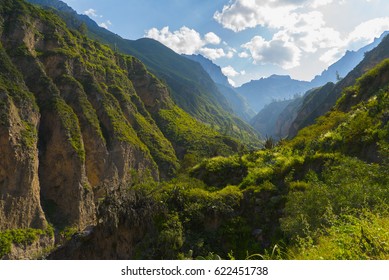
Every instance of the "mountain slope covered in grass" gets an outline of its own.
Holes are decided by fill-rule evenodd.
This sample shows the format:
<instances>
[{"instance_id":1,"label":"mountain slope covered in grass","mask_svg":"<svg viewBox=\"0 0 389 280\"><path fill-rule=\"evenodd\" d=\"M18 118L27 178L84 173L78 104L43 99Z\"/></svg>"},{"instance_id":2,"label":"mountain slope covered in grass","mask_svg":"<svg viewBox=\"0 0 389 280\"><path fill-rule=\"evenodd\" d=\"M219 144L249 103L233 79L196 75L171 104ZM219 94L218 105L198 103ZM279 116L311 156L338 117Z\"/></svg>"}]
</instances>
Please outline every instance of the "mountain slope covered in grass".
<instances>
[{"instance_id":1,"label":"mountain slope covered in grass","mask_svg":"<svg viewBox=\"0 0 389 280\"><path fill-rule=\"evenodd\" d=\"M139 185L137 191L144 195L137 200L154 201L149 207L158 210L160 214L154 214L154 224L143 224L147 237L134 243L134 257L150 259L160 258L177 259L215 259L219 258L260 259L389 259L389 222L389 179L388 172L389 124L388 120L389 104L389 61L385 60L359 78L353 86L344 90L335 107L312 125L301 130L294 139L277 143L265 143L267 148L246 154L206 159L173 181L154 185ZM78 239L52 254L52 258L89 258L93 257L106 258L100 242L104 236L104 248L108 248L117 241L116 234L104 234L111 223L107 220L91 235L86 244ZM102 209L115 209L115 202L111 199ZM114 213L120 217L126 214L125 208ZM126 256L115 250L115 257L122 258ZM119 231L127 226L120 224ZM154 193L147 197L146 193Z\"/></svg>"},{"instance_id":2,"label":"mountain slope covered in grass","mask_svg":"<svg viewBox=\"0 0 389 280\"><path fill-rule=\"evenodd\" d=\"M232 114L232 110L226 99L220 92L215 84L206 72L199 64L176 53L162 44L152 39L144 38L134 41L124 39L117 35L99 26L92 20L88 17L84 15L79 15L72 9L62 2L57 0L29 0L29 2L41 5L41 6L53 8L67 24L69 28L81 30L91 38L106 44L123 53L135 56L143 62L149 70L165 82L169 88L172 98L178 106L198 120L212 126L220 132L239 139L251 146L258 146L258 135L252 127Z\"/></svg>"}]
</instances>

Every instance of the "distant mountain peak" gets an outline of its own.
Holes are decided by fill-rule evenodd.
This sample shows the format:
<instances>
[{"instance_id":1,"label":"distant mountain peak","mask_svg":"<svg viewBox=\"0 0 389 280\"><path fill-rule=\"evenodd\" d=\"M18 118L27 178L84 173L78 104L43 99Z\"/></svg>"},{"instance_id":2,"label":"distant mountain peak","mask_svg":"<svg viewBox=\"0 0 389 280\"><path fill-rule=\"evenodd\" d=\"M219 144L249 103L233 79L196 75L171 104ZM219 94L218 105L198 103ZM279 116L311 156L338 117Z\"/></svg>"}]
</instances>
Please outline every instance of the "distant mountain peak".
<instances>
[{"instance_id":1,"label":"distant mountain peak","mask_svg":"<svg viewBox=\"0 0 389 280\"><path fill-rule=\"evenodd\" d=\"M232 88L230 87L232 87L228 80L228 79L223 73L220 66L219 66L214 63L209 59L200 54L195 54L191 55L182 55L185 57L196 62L198 62L209 75L216 84L220 84L226 87Z\"/></svg>"},{"instance_id":2,"label":"distant mountain peak","mask_svg":"<svg viewBox=\"0 0 389 280\"><path fill-rule=\"evenodd\" d=\"M366 52L370 51L376 47L382 41L385 36L389 34L389 31L385 31L379 38L375 38L373 42L355 51L347 50L342 58L337 61L331 65L319 75L315 76L315 77L311 82L313 87L321 86L329 82L337 82L338 77L344 77L358 65L358 63L362 61Z\"/></svg>"}]
</instances>

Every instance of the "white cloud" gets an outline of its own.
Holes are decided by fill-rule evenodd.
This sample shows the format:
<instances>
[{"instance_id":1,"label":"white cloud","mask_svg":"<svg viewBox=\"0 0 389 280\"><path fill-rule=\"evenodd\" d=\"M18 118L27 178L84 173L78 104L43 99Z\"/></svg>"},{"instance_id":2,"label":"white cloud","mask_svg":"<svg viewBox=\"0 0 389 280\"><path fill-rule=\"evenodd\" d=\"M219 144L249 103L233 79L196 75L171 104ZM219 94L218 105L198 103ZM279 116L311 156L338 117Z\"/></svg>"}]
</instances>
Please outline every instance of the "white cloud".
<instances>
[{"instance_id":1,"label":"white cloud","mask_svg":"<svg viewBox=\"0 0 389 280\"><path fill-rule=\"evenodd\" d=\"M225 57L229 58L233 57L233 51L226 51L222 48L215 48L205 47L208 45L219 45L221 42L221 38L212 32L206 33L203 38L196 30L183 26L178 30L174 31L170 31L168 25L160 30L156 28L149 29L145 36L153 39L157 40L171 49L180 54L185 54L189 55L199 53L212 60L215 60L219 58Z\"/></svg>"},{"instance_id":2,"label":"white cloud","mask_svg":"<svg viewBox=\"0 0 389 280\"><path fill-rule=\"evenodd\" d=\"M294 20L292 24L283 28L274 35L275 38L286 42L293 43L297 47L306 52L316 52L320 48L327 48L337 46L342 42L340 33L332 28L326 27L326 25L321 12L315 11L300 14L292 13Z\"/></svg>"},{"instance_id":3,"label":"white cloud","mask_svg":"<svg viewBox=\"0 0 389 280\"><path fill-rule=\"evenodd\" d=\"M221 41L220 37L218 37L215 33L211 32L210 32L206 34L205 34L204 38L207 43L210 44L217 45L221 43Z\"/></svg>"},{"instance_id":4,"label":"white cloud","mask_svg":"<svg viewBox=\"0 0 389 280\"><path fill-rule=\"evenodd\" d=\"M223 74L228 77L234 77L239 75L240 73L235 70L231 65L224 67L221 69Z\"/></svg>"},{"instance_id":5,"label":"white cloud","mask_svg":"<svg viewBox=\"0 0 389 280\"><path fill-rule=\"evenodd\" d=\"M85 11L84 10L84 14L90 17L97 18L103 18L103 16L102 15L98 15L96 10L91 8ZM101 27L106 28L104 29L109 29L109 28L112 24L113 23L109 20L107 20L105 21L97 24Z\"/></svg>"},{"instance_id":6,"label":"white cloud","mask_svg":"<svg viewBox=\"0 0 389 280\"><path fill-rule=\"evenodd\" d=\"M113 23L109 20L106 21L99 24L97 24L101 27L106 28L104 29L109 29L109 28L112 24Z\"/></svg>"},{"instance_id":7,"label":"white cloud","mask_svg":"<svg viewBox=\"0 0 389 280\"><path fill-rule=\"evenodd\" d=\"M377 18L366 21L362 23L355 27L353 31L349 33L347 37L337 45L331 48L324 53L319 59L329 65L333 63L339 59L348 50L357 50L373 42L374 38L380 37L384 32L389 30L389 17L385 17L383 18Z\"/></svg>"},{"instance_id":8,"label":"white cloud","mask_svg":"<svg viewBox=\"0 0 389 280\"><path fill-rule=\"evenodd\" d=\"M217 11L214 15L214 19L225 27L236 32L255 27L259 25L274 28L278 28L288 23L289 16L291 11L294 10L294 5L292 5L295 1L279 1L275 0L271 1L259 0L236 0L234 3L224 6L221 12ZM299 2L305 2L303 1L296 1Z\"/></svg>"},{"instance_id":9,"label":"white cloud","mask_svg":"<svg viewBox=\"0 0 389 280\"><path fill-rule=\"evenodd\" d=\"M248 58L249 56L249 54L248 53L244 51L244 52L239 53L238 56L241 58Z\"/></svg>"},{"instance_id":10,"label":"white cloud","mask_svg":"<svg viewBox=\"0 0 389 280\"><path fill-rule=\"evenodd\" d=\"M389 17L383 17L381 18L377 18L366 21L358 25L354 29L349 35L347 39L346 46L349 50L355 50L359 48L372 42L374 38L379 37L384 32L389 30Z\"/></svg>"},{"instance_id":11,"label":"white cloud","mask_svg":"<svg viewBox=\"0 0 389 280\"><path fill-rule=\"evenodd\" d=\"M205 45L203 40L198 32L185 26L181 27L179 30L172 32L170 31L168 25L160 30L156 29L158 28L153 28L147 31L146 37L148 37L157 40L173 50L178 53L190 55L193 54Z\"/></svg>"},{"instance_id":12,"label":"white cloud","mask_svg":"<svg viewBox=\"0 0 389 280\"><path fill-rule=\"evenodd\" d=\"M318 8L333 3L333 0L316 0L312 1L304 0L235 0L224 6L222 10L215 13L214 18L225 28L238 32L250 28L260 26L274 30L273 36L271 40L265 40L259 36L252 38L250 42L242 45L249 52L243 51L238 54L239 57L244 58L251 56L255 63L273 64L278 65L285 69L293 68L300 65L300 58L305 53L315 53L322 50L320 60L328 62L333 60L339 57L339 53L344 49L339 47L345 45L345 40L340 32L328 26L324 19L324 15ZM374 30L382 31L389 22L382 19L359 27L355 34L361 34L361 30ZM353 41L363 41L364 36L361 37L351 34Z\"/></svg>"},{"instance_id":13,"label":"white cloud","mask_svg":"<svg viewBox=\"0 0 389 280\"><path fill-rule=\"evenodd\" d=\"M211 48L202 48L198 50L200 51L199 52L206 57L212 60L215 60L222 57L225 57L226 55L223 49L219 48L215 49Z\"/></svg>"},{"instance_id":14,"label":"white cloud","mask_svg":"<svg viewBox=\"0 0 389 280\"><path fill-rule=\"evenodd\" d=\"M227 52L226 57L230 59L233 58L234 54L234 51L231 50Z\"/></svg>"},{"instance_id":15,"label":"white cloud","mask_svg":"<svg viewBox=\"0 0 389 280\"><path fill-rule=\"evenodd\" d=\"M290 43L274 38L270 41L266 41L263 37L259 36L255 36L251 41L241 46L248 50L255 63L270 64L275 64L280 66L285 69L289 69L298 66L299 64L301 54L301 50L294 45Z\"/></svg>"},{"instance_id":16,"label":"white cloud","mask_svg":"<svg viewBox=\"0 0 389 280\"><path fill-rule=\"evenodd\" d=\"M97 15L97 11L91 8L89 9L85 11L84 10L84 14L90 17L99 17L99 15Z\"/></svg>"},{"instance_id":17,"label":"white cloud","mask_svg":"<svg viewBox=\"0 0 389 280\"><path fill-rule=\"evenodd\" d=\"M342 55L342 51L338 48L332 48L324 53L324 54L319 57L319 60L327 64L328 65L330 65L335 62L339 59L340 59Z\"/></svg>"},{"instance_id":18,"label":"white cloud","mask_svg":"<svg viewBox=\"0 0 389 280\"><path fill-rule=\"evenodd\" d=\"M228 78L228 81L231 86L234 87L236 86L236 84L232 79Z\"/></svg>"},{"instance_id":19,"label":"white cloud","mask_svg":"<svg viewBox=\"0 0 389 280\"><path fill-rule=\"evenodd\" d=\"M333 0L316 0L310 5L314 8L318 8L318 7L327 5L333 2Z\"/></svg>"}]
</instances>

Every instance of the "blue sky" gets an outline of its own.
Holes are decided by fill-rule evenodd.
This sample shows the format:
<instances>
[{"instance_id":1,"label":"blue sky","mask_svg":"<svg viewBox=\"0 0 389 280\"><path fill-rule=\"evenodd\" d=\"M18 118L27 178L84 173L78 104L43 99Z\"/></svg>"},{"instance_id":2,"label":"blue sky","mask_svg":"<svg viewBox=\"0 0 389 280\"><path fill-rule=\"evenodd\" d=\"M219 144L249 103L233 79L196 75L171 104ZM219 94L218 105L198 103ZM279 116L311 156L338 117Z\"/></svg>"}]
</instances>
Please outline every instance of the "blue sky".
<instances>
[{"instance_id":1,"label":"blue sky","mask_svg":"<svg viewBox=\"0 0 389 280\"><path fill-rule=\"evenodd\" d=\"M210 0L62 0L79 13L86 14L102 26L127 39L136 39L144 37L154 38L179 53L194 54L200 53L221 67L232 83L238 86L253 79L257 79L275 74L291 75L294 79L310 80L342 56L346 50L356 50L371 42L389 28L389 1L383 0Z\"/></svg>"}]
</instances>

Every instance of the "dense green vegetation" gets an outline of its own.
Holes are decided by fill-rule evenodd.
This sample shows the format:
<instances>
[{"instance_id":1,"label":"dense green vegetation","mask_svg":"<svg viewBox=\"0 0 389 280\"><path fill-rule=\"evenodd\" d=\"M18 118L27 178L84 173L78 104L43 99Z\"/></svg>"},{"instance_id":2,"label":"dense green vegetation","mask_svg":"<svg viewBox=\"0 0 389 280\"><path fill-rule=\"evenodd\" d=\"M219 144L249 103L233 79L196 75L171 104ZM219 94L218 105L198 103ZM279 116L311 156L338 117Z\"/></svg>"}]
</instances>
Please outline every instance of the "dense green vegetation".
<instances>
[{"instance_id":1,"label":"dense green vegetation","mask_svg":"<svg viewBox=\"0 0 389 280\"><path fill-rule=\"evenodd\" d=\"M44 236L54 237L54 232L52 227L47 227L49 228L45 230L28 228L24 229L14 229L10 230L0 231L0 258L7 254L11 251L12 244L25 247L31 244Z\"/></svg>"},{"instance_id":2,"label":"dense green vegetation","mask_svg":"<svg viewBox=\"0 0 389 280\"><path fill-rule=\"evenodd\" d=\"M158 250L158 254L138 256L144 258L214 258L215 254L223 258L302 259L389 259L389 210L388 135L389 131L387 115L389 111L387 78L389 74L386 60L360 78L353 87L345 90L336 107L326 115L318 119L315 124L304 129L292 140L279 142L276 146L240 156L220 157L205 160L191 169L188 173L170 182L153 187L155 199L163 202L166 215L162 217L159 237L170 245L167 255L165 250ZM353 94L354 105L350 105L349 94ZM161 246L157 241L148 246Z\"/></svg>"}]
</instances>

